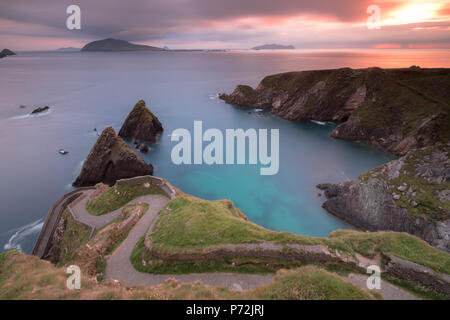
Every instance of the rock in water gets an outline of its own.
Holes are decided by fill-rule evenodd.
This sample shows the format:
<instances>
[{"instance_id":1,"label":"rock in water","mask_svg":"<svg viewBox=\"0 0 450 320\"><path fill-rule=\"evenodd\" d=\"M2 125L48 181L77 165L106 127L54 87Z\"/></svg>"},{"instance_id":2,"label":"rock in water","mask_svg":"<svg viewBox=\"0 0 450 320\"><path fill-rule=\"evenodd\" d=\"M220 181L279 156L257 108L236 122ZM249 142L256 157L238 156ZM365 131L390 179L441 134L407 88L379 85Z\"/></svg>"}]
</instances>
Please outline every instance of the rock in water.
<instances>
[{"instance_id":1,"label":"rock in water","mask_svg":"<svg viewBox=\"0 0 450 320\"><path fill-rule=\"evenodd\" d=\"M140 100L134 107L126 119L119 132L119 136L123 138L143 141L151 143L155 143L158 136L162 133L163 129L162 125L158 119L146 106L144 100Z\"/></svg>"},{"instance_id":2,"label":"rock in water","mask_svg":"<svg viewBox=\"0 0 450 320\"><path fill-rule=\"evenodd\" d=\"M50 108L47 106L43 107L39 107L32 111L31 114L36 114L44 112L49 110Z\"/></svg>"},{"instance_id":3,"label":"rock in water","mask_svg":"<svg viewBox=\"0 0 450 320\"><path fill-rule=\"evenodd\" d=\"M10 50L5 48L6 49L3 49L0 53L0 58L3 58L9 56L16 55L16 53L14 53L14 52Z\"/></svg>"},{"instance_id":4,"label":"rock in water","mask_svg":"<svg viewBox=\"0 0 450 320\"><path fill-rule=\"evenodd\" d=\"M147 163L140 157L119 137L115 133L112 127L107 127L102 133L93 147L84 163L80 174L73 184L74 187L89 186L101 182L112 185L116 180L138 176L149 175L153 175L153 166Z\"/></svg>"}]
</instances>

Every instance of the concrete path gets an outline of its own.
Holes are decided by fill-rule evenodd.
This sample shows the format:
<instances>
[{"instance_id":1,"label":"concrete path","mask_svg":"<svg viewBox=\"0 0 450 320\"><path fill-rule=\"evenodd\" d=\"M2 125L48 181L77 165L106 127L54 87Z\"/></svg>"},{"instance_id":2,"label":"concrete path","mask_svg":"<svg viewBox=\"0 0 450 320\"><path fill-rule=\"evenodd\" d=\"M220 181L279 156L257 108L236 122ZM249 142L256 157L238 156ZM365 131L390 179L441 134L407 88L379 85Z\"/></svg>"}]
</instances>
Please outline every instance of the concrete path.
<instances>
[{"instance_id":1,"label":"concrete path","mask_svg":"<svg viewBox=\"0 0 450 320\"><path fill-rule=\"evenodd\" d=\"M86 196L72 207L70 208L71 212L75 219L97 229L98 229L109 223L120 215L123 209L123 207L106 214L98 216L92 215L86 211L86 204L89 198L94 191L95 190L89 190L84 192ZM145 195L135 198L126 205L143 202L150 203L154 200L154 195Z\"/></svg>"},{"instance_id":2,"label":"concrete path","mask_svg":"<svg viewBox=\"0 0 450 320\"><path fill-rule=\"evenodd\" d=\"M224 286L234 290L244 290L267 284L273 280L274 275L260 275L227 273L205 273L178 275L160 275L138 272L133 266L130 261L130 257L135 245L142 236L146 234L147 230L152 230L157 217L158 212L168 203L169 199L164 196L158 195L152 195L148 202L149 206L149 210L138 222L132 229L127 237L122 243L113 253L107 261L106 274L106 278L118 280L129 286L138 285L157 285L162 283L167 279L174 278L182 282L193 282L198 280L207 285Z\"/></svg>"},{"instance_id":3,"label":"concrete path","mask_svg":"<svg viewBox=\"0 0 450 320\"><path fill-rule=\"evenodd\" d=\"M390 283L385 281L381 278L380 289L378 290L376 289L370 290L378 292L382 295L385 300L420 300L419 298L406 291L401 288L395 286ZM350 273L347 278L351 282L356 285L363 288L367 288L366 283L368 276L362 274L358 274Z\"/></svg>"}]
</instances>

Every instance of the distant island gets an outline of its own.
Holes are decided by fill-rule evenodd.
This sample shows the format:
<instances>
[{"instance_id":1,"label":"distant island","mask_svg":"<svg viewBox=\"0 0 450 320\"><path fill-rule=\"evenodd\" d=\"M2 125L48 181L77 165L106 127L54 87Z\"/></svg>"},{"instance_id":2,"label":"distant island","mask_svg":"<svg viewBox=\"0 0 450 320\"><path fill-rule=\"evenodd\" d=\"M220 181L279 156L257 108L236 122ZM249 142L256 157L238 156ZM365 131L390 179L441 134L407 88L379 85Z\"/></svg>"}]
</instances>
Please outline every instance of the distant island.
<instances>
[{"instance_id":1,"label":"distant island","mask_svg":"<svg viewBox=\"0 0 450 320\"><path fill-rule=\"evenodd\" d=\"M16 53L14 53L14 52L10 50L5 48L6 49L3 49L0 53L0 58L3 58L9 56L16 55Z\"/></svg>"},{"instance_id":2,"label":"distant island","mask_svg":"<svg viewBox=\"0 0 450 320\"><path fill-rule=\"evenodd\" d=\"M158 47L143 45L134 44L123 40L109 38L105 39L91 42L85 45L80 51L99 51L104 52L125 51L163 51L164 49Z\"/></svg>"},{"instance_id":3,"label":"distant island","mask_svg":"<svg viewBox=\"0 0 450 320\"><path fill-rule=\"evenodd\" d=\"M250 49L253 50L280 50L291 49L295 49L295 47L291 45L283 46L285 45L271 44L264 44L266 45L257 46Z\"/></svg>"},{"instance_id":4,"label":"distant island","mask_svg":"<svg viewBox=\"0 0 450 320\"><path fill-rule=\"evenodd\" d=\"M73 52L82 50L80 48L70 47L63 47L65 48L60 48L55 51L64 52Z\"/></svg>"}]
</instances>

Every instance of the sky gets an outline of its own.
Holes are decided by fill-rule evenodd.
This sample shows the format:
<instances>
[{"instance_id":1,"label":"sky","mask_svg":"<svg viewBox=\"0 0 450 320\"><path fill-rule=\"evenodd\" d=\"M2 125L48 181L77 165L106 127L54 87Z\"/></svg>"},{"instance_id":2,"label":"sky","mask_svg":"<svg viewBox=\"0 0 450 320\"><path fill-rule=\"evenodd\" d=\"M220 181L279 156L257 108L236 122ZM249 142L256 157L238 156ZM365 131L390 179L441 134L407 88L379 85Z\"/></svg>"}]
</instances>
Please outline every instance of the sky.
<instances>
[{"instance_id":1,"label":"sky","mask_svg":"<svg viewBox=\"0 0 450 320\"><path fill-rule=\"evenodd\" d=\"M133 42L177 49L247 49L258 45L274 43L294 46L299 49L392 48L450 48L450 0L415 1L411 0L220 0L0 0L0 48L9 48L13 50L51 50L64 47L81 47L91 41L107 38L116 38ZM81 30L69 30L66 26L67 15L66 10L69 5L78 5L81 10ZM379 28L368 28L367 20L374 12L367 12L368 6L377 6L380 11Z\"/></svg>"}]
</instances>

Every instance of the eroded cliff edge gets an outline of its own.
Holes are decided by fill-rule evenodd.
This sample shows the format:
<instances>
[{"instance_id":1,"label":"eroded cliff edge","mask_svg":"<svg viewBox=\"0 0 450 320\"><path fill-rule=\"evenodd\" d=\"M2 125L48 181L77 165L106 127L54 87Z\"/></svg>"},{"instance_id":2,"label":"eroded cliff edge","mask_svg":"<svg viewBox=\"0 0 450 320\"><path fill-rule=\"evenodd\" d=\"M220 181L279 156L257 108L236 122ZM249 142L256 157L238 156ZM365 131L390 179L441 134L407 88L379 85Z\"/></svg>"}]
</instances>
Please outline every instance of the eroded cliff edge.
<instances>
[{"instance_id":1,"label":"eroded cliff edge","mask_svg":"<svg viewBox=\"0 0 450 320\"><path fill-rule=\"evenodd\" d=\"M378 68L358 69L344 68L340 69L294 72L271 75L264 78L256 89L240 84L232 94L221 94L220 98L231 104L243 107L265 109L282 118L293 121L306 121L310 120L342 122L330 135L335 138L357 141L364 141L398 155L402 155L412 149L428 146L440 141L450 141L450 89L450 69L422 69L417 66L405 69L382 69Z\"/></svg>"},{"instance_id":2,"label":"eroded cliff edge","mask_svg":"<svg viewBox=\"0 0 450 320\"><path fill-rule=\"evenodd\" d=\"M450 131L450 69L424 69L415 66L404 69L382 69L378 68L358 69L343 68L343 69L294 72L272 75L264 78L256 89L240 84L231 95L223 94L219 96L228 103L243 107L265 109L282 118L294 121L306 121L311 120L341 122L330 134L334 138L365 142L384 149L402 157L370 171L357 179L337 184L323 184L318 186L326 191L328 199L323 205L325 209L356 226L371 230L391 230L411 233L444 250L450 251L450 170L449 151Z\"/></svg>"},{"instance_id":3,"label":"eroded cliff edge","mask_svg":"<svg viewBox=\"0 0 450 320\"><path fill-rule=\"evenodd\" d=\"M372 231L377 230L390 230L409 233L418 236L433 245L450 252L450 144L442 144L435 146L412 150L402 157L370 171L353 180L335 184L322 184L317 186L324 191L328 200L322 205L326 210L355 225Z\"/></svg>"}]
</instances>

